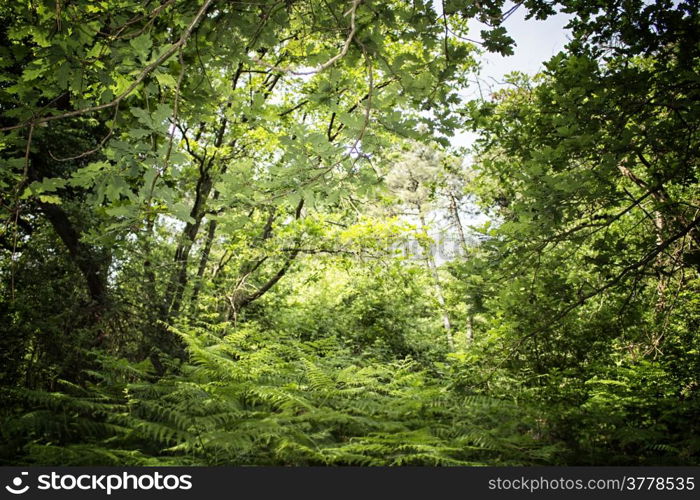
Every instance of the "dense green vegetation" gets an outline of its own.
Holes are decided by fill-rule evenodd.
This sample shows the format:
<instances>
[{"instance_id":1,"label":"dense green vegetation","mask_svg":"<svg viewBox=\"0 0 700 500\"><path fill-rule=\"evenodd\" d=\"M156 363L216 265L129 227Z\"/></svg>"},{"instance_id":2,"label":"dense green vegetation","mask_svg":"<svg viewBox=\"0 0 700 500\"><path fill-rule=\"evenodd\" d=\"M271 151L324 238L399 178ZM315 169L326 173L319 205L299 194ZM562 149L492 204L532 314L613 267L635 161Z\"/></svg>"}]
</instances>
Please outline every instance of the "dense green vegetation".
<instances>
[{"instance_id":1,"label":"dense green vegetation","mask_svg":"<svg viewBox=\"0 0 700 500\"><path fill-rule=\"evenodd\" d=\"M502 1L222 0L4 0L0 2L0 280L0 465L174 465L700 465L700 44L700 11L693 0L530 0L514 5ZM561 10L571 15L571 43L539 75L511 74L507 83L475 101L464 98L481 50L510 54L514 43L502 23L516 7L541 20ZM438 221L455 251L446 258L434 249ZM455 147L453 135L470 130L479 134L471 152ZM486 26L479 34L466 29L474 18ZM487 216L485 225L472 223L475 211Z\"/></svg>"}]
</instances>

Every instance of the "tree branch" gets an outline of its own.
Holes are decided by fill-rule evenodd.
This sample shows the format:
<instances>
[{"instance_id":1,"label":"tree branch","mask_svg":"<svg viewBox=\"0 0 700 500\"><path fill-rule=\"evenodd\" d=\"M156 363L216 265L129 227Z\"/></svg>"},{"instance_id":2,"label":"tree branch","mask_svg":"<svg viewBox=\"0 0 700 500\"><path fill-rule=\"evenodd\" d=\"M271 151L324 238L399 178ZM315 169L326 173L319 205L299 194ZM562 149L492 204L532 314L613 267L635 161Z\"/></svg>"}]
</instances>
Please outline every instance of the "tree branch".
<instances>
[{"instance_id":1,"label":"tree branch","mask_svg":"<svg viewBox=\"0 0 700 500\"><path fill-rule=\"evenodd\" d=\"M44 123L60 119L72 117L110 108L117 105L134 91L152 71L176 53L180 48L185 46L192 32L201 20L214 0L206 0L191 22L185 30L178 41L174 44L153 62L145 67L139 74L134 82L125 90L111 101L99 105L66 112L58 115L54 115L38 118L34 118L17 125L0 128L0 131L8 131L23 128L30 125Z\"/></svg>"}]
</instances>

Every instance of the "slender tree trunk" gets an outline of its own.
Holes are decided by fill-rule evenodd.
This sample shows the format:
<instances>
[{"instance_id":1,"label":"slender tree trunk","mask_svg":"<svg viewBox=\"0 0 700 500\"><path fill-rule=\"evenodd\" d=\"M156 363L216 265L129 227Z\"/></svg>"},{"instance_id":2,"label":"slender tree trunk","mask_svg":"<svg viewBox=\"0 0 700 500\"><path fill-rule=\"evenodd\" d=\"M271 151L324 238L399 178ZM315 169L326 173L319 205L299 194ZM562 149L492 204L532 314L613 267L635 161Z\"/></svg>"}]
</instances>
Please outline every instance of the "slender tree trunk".
<instances>
[{"instance_id":1,"label":"slender tree trunk","mask_svg":"<svg viewBox=\"0 0 700 500\"><path fill-rule=\"evenodd\" d=\"M667 283L667 279L664 275L663 271L665 267L665 262L664 253L660 252L656 257L656 263L658 277L657 290L657 300L655 310L660 314L665 308L665 294ZM663 244L664 238L663 232L665 226L663 216L659 211L654 211L654 222L656 233L657 246Z\"/></svg>"},{"instance_id":2,"label":"slender tree trunk","mask_svg":"<svg viewBox=\"0 0 700 500\"><path fill-rule=\"evenodd\" d=\"M462 250L466 252L467 246L467 242L459 213L457 202L455 197L452 191L449 192L450 206L450 211L455 222L458 232L462 246Z\"/></svg>"},{"instance_id":3,"label":"slender tree trunk","mask_svg":"<svg viewBox=\"0 0 700 500\"><path fill-rule=\"evenodd\" d=\"M458 231L463 252L466 254L468 246L460 216L457 201L454 193L450 190L448 195L450 200L450 211ZM473 342L474 338L473 314L471 310L468 312L466 328L465 344L468 348Z\"/></svg>"},{"instance_id":4,"label":"slender tree trunk","mask_svg":"<svg viewBox=\"0 0 700 500\"><path fill-rule=\"evenodd\" d=\"M94 303L100 306L106 304L107 296L105 281L106 265L105 258L101 258L80 240L80 235L70 221L65 211L56 205L40 202L39 206L68 250L73 261L84 276L89 294Z\"/></svg>"},{"instance_id":5,"label":"slender tree trunk","mask_svg":"<svg viewBox=\"0 0 700 500\"><path fill-rule=\"evenodd\" d=\"M196 279L193 286L193 291L190 300L190 310L195 311L197 300L202 287L204 274L208 263L217 227L217 220L209 220L207 227L207 235L200 259Z\"/></svg>"},{"instance_id":6,"label":"slender tree trunk","mask_svg":"<svg viewBox=\"0 0 700 500\"><path fill-rule=\"evenodd\" d=\"M474 341L474 334L473 315L471 311L468 314L467 320L466 343L467 346L470 346Z\"/></svg>"},{"instance_id":7,"label":"slender tree trunk","mask_svg":"<svg viewBox=\"0 0 700 500\"><path fill-rule=\"evenodd\" d=\"M436 297L440 308L448 346L450 350L454 350L454 343L450 318L447 309L436 263L431 251L429 247L424 246L425 258L432 275ZM418 209L421 226L422 231L427 235L427 226L422 208L419 205Z\"/></svg>"},{"instance_id":8,"label":"slender tree trunk","mask_svg":"<svg viewBox=\"0 0 700 500\"><path fill-rule=\"evenodd\" d=\"M179 311L187 281L187 271L190 253L198 234L204 215L207 200L210 194L213 184L213 179L211 175L211 161L208 165L201 165L200 170L200 176L197 183L195 200L189 216L194 220L187 222L181 234L174 258L175 268L170 278L166 289L164 302L169 316L175 316Z\"/></svg>"}]
</instances>

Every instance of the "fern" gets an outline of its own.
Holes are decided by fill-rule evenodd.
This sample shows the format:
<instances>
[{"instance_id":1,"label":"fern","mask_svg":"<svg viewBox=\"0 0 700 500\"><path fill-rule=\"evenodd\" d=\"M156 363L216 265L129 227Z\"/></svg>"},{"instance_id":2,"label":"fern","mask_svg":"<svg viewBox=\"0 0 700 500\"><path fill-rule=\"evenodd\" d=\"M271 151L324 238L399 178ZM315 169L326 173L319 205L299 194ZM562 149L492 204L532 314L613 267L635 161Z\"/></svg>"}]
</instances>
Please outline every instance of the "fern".
<instances>
[{"instance_id":1,"label":"fern","mask_svg":"<svg viewBox=\"0 0 700 500\"><path fill-rule=\"evenodd\" d=\"M509 418L521 409L514 404L480 395L464 396L448 390L411 359L379 363L375 360L360 361L349 354L338 340L305 343L288 337L284 342L266 343L261 333L250 329L227 334L220 329L215 336L197 328L190 334L177 330L188 346L192 362L180 376L162 380L156 384L129 384L128 391L131 428L140 438L160 446L160 452L167 456L185 455L212 465L232 464L435 465L460 465L492 463L529 463L540 458L529 450L543 449L542 445L522 431L493 427L494 414L503 413ZM322 357L314 349L323 349Z\"/></svg>"},{"instance_id":2,"label":"fern","mask_svg":"<svg viewBox=\"0 0 700 500\"><path fill-rule=\"evenodd\" d=\"M331 338L306 342L279 334L272 343L267 341L268 334L250 327L239 330L184 328L173 330L186 343L191 361L177 374L153 381L147 364L136 364L102 355L98 357L101 368L85 373L89 378L82 384L64 383L64 393L14 389L9 395L23 410L3 417L3 431L8 443L18 443L25 463L78 464L135 464L158 463L225 465L433 465L528 464L545 462L558 451L537 439L527 424L526 410L512 401L476 394L463 394L451 388L412 358L383 361L351 355L340 340Z\"/></svg>"}]
</instances>

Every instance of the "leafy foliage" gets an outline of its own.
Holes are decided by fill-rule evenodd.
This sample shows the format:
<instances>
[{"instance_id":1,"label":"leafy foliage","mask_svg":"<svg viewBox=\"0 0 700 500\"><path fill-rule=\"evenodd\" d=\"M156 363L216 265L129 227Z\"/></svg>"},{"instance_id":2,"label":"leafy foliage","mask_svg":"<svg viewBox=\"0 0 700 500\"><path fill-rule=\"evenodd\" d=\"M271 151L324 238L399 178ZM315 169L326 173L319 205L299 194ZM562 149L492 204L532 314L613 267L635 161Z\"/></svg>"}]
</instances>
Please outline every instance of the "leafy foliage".
<instances>
[{"instance_id":1,"label":"leafy foliage","mask_svg":"<svg viewBox=\"0 0 700 500\"><path fill-rule=\"evenodd\" d=\"M698 464L700 455L700 253L698 8L694 2L528 0L507 8L505 2L345 1L37 1L0 4L0 281L0 436L0 463L8 465L507 465ZM465 90L477 69L477 48L508 55L514 44L503 22L519 7L538 20L562 10L570 15L571 43L536 76L515 73L487 98L465 102ZM459 249L447 257L434 255L439 224ZM479 136L470 153L453 145L452 135L469 127ZM467 28L474 18L485 27L476 41ZM478 211L487 222L470 228Z\"/></svg>"}]
</instances>

